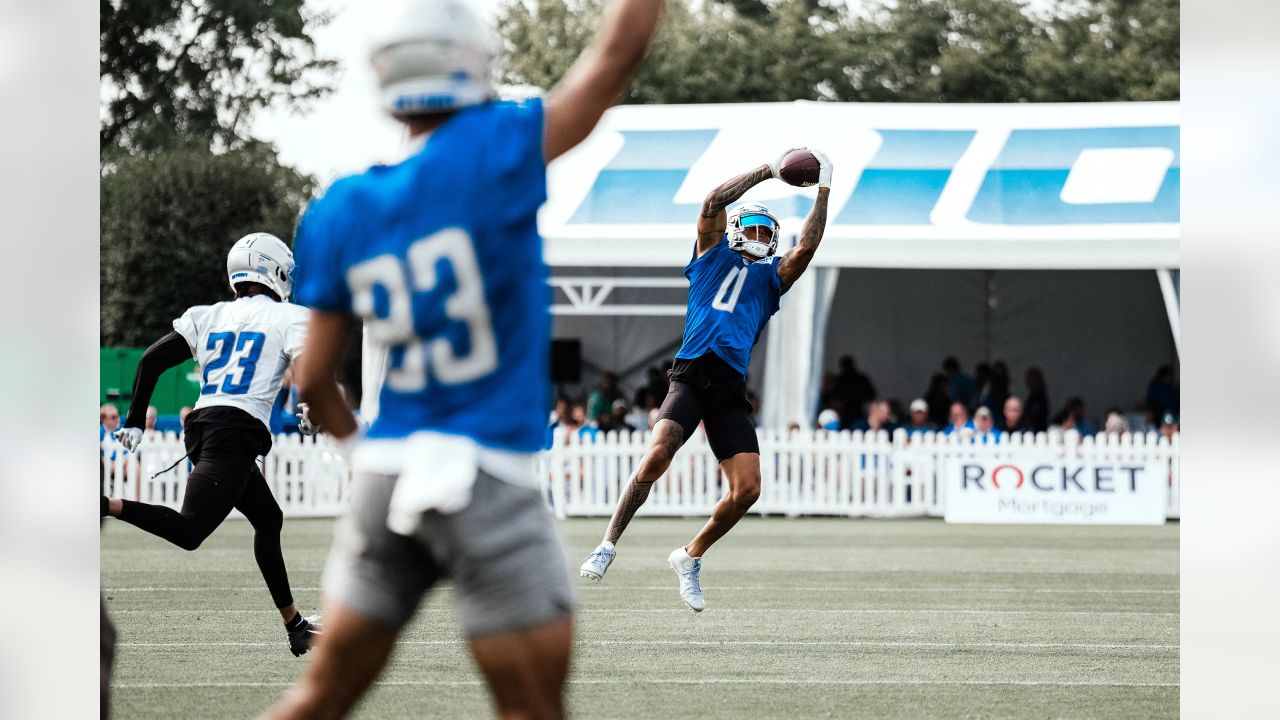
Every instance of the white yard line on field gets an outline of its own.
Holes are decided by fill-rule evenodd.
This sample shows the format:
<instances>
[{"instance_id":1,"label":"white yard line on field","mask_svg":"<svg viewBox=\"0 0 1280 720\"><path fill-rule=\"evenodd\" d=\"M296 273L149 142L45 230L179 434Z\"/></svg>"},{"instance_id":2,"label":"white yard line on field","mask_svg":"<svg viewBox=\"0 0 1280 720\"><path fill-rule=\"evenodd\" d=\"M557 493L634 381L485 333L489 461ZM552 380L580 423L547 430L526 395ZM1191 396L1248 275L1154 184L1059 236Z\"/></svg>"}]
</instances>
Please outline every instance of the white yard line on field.
<instances>
[{"instance_id":1,"label":"white yard line on field","mask_svg":"<svg viewBox=\"0 0 1280 720\"><path fill-rule=\"evenodd\" d=\"M894 685L919 686L1069 686L1177 688L1180 683L1138 682L1096 680L1075 681L1065 680L928 680L906 678L902 679L760 678L705 678L695 679L680 677L666 678L635 678L570 680L569 685L636 685L643 684L666 685L831 685L854 686ZM293 685L289 682L198 682L194 683L121 683L111 685L117 689L172 688L233 688L256 687L287 688ZM444 687L485 686L482 680L447 681L429 680L405 680L401 681L379 681L373 684L380 686L439 686Z\"/></svg>"},{"instance_id":2,"label":"white yard line on field","mask_svg":"<svg viewBox=\"0 0 1280 720\"><path fill-rule=\"evenodd\" d=\"M788 641L766 640L589 640L576 642L580 646L698 646L702 647L767 646L821 646L943 649L1075 649L1177 650L1181 647L1176 644L1065 643L1007 642L845 641L800 640ZM276 647L280 642L221 642L120 642L119 647ZM442 646L464 646L468 641L461 639L444 640L398 640L397 645Z\"/></svg>"}]
</instances>

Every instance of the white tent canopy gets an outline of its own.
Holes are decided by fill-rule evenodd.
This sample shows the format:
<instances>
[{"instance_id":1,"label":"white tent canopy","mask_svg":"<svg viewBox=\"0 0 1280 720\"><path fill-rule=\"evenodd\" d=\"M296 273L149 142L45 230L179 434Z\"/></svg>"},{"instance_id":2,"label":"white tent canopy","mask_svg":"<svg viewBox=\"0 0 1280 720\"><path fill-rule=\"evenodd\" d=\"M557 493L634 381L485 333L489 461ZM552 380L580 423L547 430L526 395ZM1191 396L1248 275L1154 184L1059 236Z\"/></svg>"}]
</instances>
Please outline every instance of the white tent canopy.
<instances>
[{"instance_id":1,"label":"white tent canopy","mask_svg":"<svg viewBox=\"0 0 1280 720\"><path fill-rule=\"evenodd\" d=\"M549 263L554 266L682 266L687 260L697 211L707 192L725 179L764 163L792 146L809 145L823 149L835 166L826 240L814 263L820 266L855 267L1009 269L1150 269L1179 267L1179 132L1177 103L976 105L862 104L801 102L743 105L627 106L611 109L588 140L550 166L549 199L539 217ZM780 217L799 219L811 206L814 191L771 181L757 186L742 199L768 204ZM798 232L799 222L784 223L785 231Z\"/></svg>"}]
</instances>

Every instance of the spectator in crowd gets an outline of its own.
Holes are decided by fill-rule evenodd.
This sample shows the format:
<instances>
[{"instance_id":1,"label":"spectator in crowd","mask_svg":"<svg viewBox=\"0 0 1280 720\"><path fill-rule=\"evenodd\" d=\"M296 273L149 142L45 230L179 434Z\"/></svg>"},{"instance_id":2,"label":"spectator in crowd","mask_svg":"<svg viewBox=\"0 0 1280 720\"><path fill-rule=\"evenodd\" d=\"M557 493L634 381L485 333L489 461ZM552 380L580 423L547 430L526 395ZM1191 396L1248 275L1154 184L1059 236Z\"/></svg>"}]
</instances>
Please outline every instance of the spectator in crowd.
<instances>
[{"instance_id":1,"label":"spectator in crowd","mask_svg":"<svg viewBox=\"0 0 1280 720\"><path fill-rule=\"evenodd\" d=\"M1104 425L1104 432L1108 435L1114 435L1118 436L1130 433L1129 424L1122 411L1118 408L1111 408L1107 413Z\"/></svg>"},{"instance_id":2,"label":"spectator in crowd","mask_svg":"<svg viewBox=\"0 0 1280 720\"><path fill-rule=\"evenodd\" d=\"M1079 395L1068 399L1059 415L1069 417L1070 426L1077 430L1081 436L1091 436L1097 433L1097 429L1086 417L1083 399Z\"/></svg>"},{"instance_id":3,"label":"spectator in crowd","mask_svg":"<svg viewBox=\"0 0 1280 720\"><path fill-rule=\"evenodd\" d=\"M819 408L834 410L838 415L843 415L843 404L836 394L836 375L830 372L826 372L821 375L819 394Z\"/></svg>"},{"instance_id":4,"label":"spectator in crowd","mask_svg":"<svg viewBox=\"0 0 1280 720\"><path fill-rule=\"evenodd\" d=\"M842 406L837 410L841 412L842 426L848 427L863 418L866 404L876 397L876 389L868 376L858 370L855 359L849 355L843 355L838 362L838 373L835 379L835 396Z\"/></svg>"},{"instance_id":5,"label":"spectator in crowd","mask_svg":"<svg viewBox=\"0 0 1280 720\"><path fill-rule=\"evenodd\" d=\"M1039 367L1030 367L1023 376L1027 387L1027 394L1024 407L1024 422L1028 430L1035 432L1041 432L1047 430L1049 423L1049 400L1044 375Z\"/></svg>"},{"instance_id":6,"label":"spectator in crowd","mask_svg":"<svg viewBox=\"0 0 1280 720\"><path fill-rule=\"evenodd\" d=\"M100 406L100 480L103 484L103 494L109 494L107 482L109 479L113 488L115 477L115 462L118 456L127 456L127 452L123 450L114 450L108 455L101 446L120 426L121 417L115 405L108 403Z\"/></svg>"},{"instance_id":7,"label":"spectator in crowd","mask_svg":"<svg viewBox=\"0 0 1280 720\"><path fill-rule=\"evenodd\" d=\"M100 405L100 440L105 440L105 438L119 428L120 422L120 415L118 410L113 404L109 404Z\"/></svg>"},{"instance_id":8,"label":"spectator in crowd","mask_svg":"<svg viewBox=\"0 0 1280 720\"><path fill-rule=\"evenodd\" d=\"M935 373L931 378L929 386L923 398L929 409L929 422L936 427L945 427L948 422L948 409L951 404L948 379L943 373Z\"/></svg>"},{"instance_id":9,"label":"spectator in crowd","mask_svg":"<svg viewBox=\"0 0 1280 720\"><path fill-rule=\"evenodd\" d=\"M187 417L192 411L194 409L190 406L185 406L180 409L179 414L179 423L181 428L185 429L185 425Z\"/></svg>"},{"instance_id":10,"label":"spectator in crowd","mask_svg":"<svg viewBox=\"0 0 1280 720\"><path fill-rule=\"evenodd\" d=\"M975 389L973 409L980 405L984 395L988 392L991 378L991 367L988 363L980 361L975 366L975 370L973 378Z\"/></svg>"},{"instance_id":11,"label":"spectator in crowd","mask_svg":"<svg viewBox=\"0 0 1280 720\"><path fill-rule=\"evenodd\" d=\"M613 403L617 400L622 399L623 395L618 386L618 376L612 372L604 372L601 377L598 388L589 395L586 411L589 418L597 419L603 414L611 414Z\"/></svg>"},{"instance_id":12,"label":"spectator in crowd","mask_svg":"<svg viewBox=\"0 0 1280 720\"><path fill-rule=\"evenodd\" d=\"M661 407L656 407L648 410L647 413L647 429L652 431L657 422L661 419Z\"/></svg>"},{"instance_id":13,"label":"spectator in crowd","mask_svg":"<svg viewBox=\"0 0 1280 720\"><path fill-rule=\"evenodd\" d=\"M1030 431L1024 423L1023 405L1021 399L1014 395L1010 395L1005 400L1003 406L1003 426L1000 428L1007 433L1018 433Z\"/></svg>"},{"instance_id":14,"label":"spectator in crowd","mask_svg":"<svg viewBox=\"0 0 1280 720\"><path fill-rule=\"evenodd\" d=\"M1146 403L1154 417L1161 417L1166 413L1172 413L1176 414L1179 410L1179 393L1174 381L1173 367L1169 365L1162 365L1157 370L1155 375L1149 383L1146 392Z\"/></svg>"},{"instance_id":15,"label":"spectator in crowd","mask_svg":"<svg viewBox=\"0 0 1280 720\"><path fill-rule=\"evenodd\" d=\"M571 406L570 415L574 422L571 430L581 439L586 439L595 440L599 432L599 428L595 420L591 419L587 412L587 405L581 402L576 402Z\"/></svg>"},{"instance_id":16,"label":"spectator in crowd","mask_svg":"<svg viewBox=\"0 0 1280 720\"><path fill-rule=\"evenodd\" d=\"M817 420L816 429L825 430L831 432L838 432L841 428L841 423L839 413L835 410L831 408L826 408L819 413Z\"/></svg>"},{"instance_id":17,"label":"spectator in crowd","mask_svg":"<svg viewBox=\"0 0 1280 720\"><path fill-rule=\"evenodd\" d=\"M633 405L639 410L645 410L655 407L660 407L669 389L669 384L663 371L658 366L650 366L646 374L646 383L636 391Z\"/></svg>"},{"instance_id":18,"label":"spectator in crowd","mask_svg":"<svg viewBox=\"0 0 1280 720\"><path fill-rule=\"evenodd\" d=\"M910 437L936 431L937 426L930 421L929 414L929 404L922 398L917 398L912 401L909 407L909 424L906 429Z\"/></svg>"},{"instance_id":19,"label":"spectator in crowd","mask_svg":"<svg viewBox=\"0 0 1280 720\"><path fill-rule=\"evenodd\" d=\"M975 428L974 422L970 419L967 406L959 400L951 403L949 411L949 423L942 431L944 434L949 435L967 430L972 432Z\"/></svg>"},{"instance_id":20,"label":"spectator in crowd","mask_svg":"<svg viewBox=\"0 0 1280 720\"><path fill-rule=\"evenodd\" d=\"M886 431L891 434L898 426L893 422L889 402L883 399L874 399L868 405L866 417L854 424L853 430L867 432Z\"/></svg>"},{"instance_id":21,"label":"spectator in crowd","mask_svg":"<svg viewBox=\"0 0 1280 720\"><path fill-rule=\"evenodd\" d=\"M1010 377L1007 365L1004 361L996 361L991 366L989 379L980 393L979 400L979 405L989 409L997 427L1003 427L1006 421L1002 414L1005 401L1010 395Z\"/></svg>"},{"instance_id":22,"label":"spectator in crowd","mask_svg":"<svg viewBox=\"0 0 1280 720\"><path fill-rule=\"evenodd\" d=\"M556 428L569 417L571 405L570 399L562 394L556 397L549 419L549 424L552 429Z\"/></svg>"},{"instance_id":23,"label":"spectator in crowd","mask_svg":"<svg viewBox=\"0 0 1280 720\"><path fill-rule=\"evenodd\" d=\"M1002 442L1004 433L994 426L994 418L989 408L982 406L977 409L974 415L973 422L974 431L973 440L976 444L993 444Z\"/></svg>"},{"instance_id":24,"label":"spectator in crowd","mask_svg":"<svg viewBox=\"0 0 1280 720\"><path fill-rule=\"evenodd\" d=\"M158 411L156 407L152 405L149 405L146 410L144 422L144 433L151 433L155 431L158 418Z\"/></svg>"},{"instance_id":25,"label":"spectator in crowd","mask_svg":"<svg viewBox=\"0 0 1280 720\"><path fill-rule=\"evenodd\" d=\"M1171 441L1173 436L1180 432L1180 426L1179 419L1174 413L1165 413L1162 418L1160 428L1160 432L1163 437Z\"/></svg>"},{"instance_id":26,"label":"spectator in crowd","mask_svg":"<svg viewBox=\"0 0 1280 720\"><path fill-rule=\"evenodd\" d=\"M977 387L975 381L963 372L957 357L949 356L943 360L942 369L948 381L948 394L950 402L960 402L965 406L967 415L967 409L973 406L977 396Z\"/></svg>"}]
</instances>

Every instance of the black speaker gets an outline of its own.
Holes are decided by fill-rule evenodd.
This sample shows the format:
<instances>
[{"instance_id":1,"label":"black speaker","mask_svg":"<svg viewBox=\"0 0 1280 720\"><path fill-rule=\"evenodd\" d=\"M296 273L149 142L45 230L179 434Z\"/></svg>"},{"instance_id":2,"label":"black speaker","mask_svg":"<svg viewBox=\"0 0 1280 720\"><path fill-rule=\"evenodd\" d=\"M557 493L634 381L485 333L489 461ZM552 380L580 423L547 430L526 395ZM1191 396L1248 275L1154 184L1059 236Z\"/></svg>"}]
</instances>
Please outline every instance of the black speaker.
<instances>
[{"instance_id":1,"label":"black speaker","mask_svg":"<svg viewBox=\"0 0 1280 720\"><path fill-rule=\"evenodd\" d=\"M581 382L582 362L581 342L577 339L553 339L551 345L551 381L555 384L577 384Z\"/></svg>"}]
</instances>

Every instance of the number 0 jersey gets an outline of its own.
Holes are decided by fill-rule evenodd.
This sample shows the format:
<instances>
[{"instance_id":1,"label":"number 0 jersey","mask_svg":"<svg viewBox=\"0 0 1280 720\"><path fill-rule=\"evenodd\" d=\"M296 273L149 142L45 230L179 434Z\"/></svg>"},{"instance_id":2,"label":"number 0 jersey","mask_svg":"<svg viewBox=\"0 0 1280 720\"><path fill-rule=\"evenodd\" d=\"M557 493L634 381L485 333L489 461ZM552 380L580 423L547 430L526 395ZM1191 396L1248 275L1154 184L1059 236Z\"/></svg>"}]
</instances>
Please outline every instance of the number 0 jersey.
<instances>
[{"instance_id":1,"label":"number 0 jersey","mask_svg":"<svg viewBox=\"0 0 1280 720\"><path fill-rule=\"evenodd\" d=\"M771 316L779 309L779 301L782 291L778 270L780 259L774 256L750 262L731 249L725 237L720 243L699 257L694 257L683 271L690 283L684 337L676 358L693 360L711 350L745 377L751 351Z\"/></svg>"},{"instance_id":2,"label":"number 0 jersey","mask_svg":"<svg viewBox=\"0 0 1280 720\"><path fill-rule=\"evenodd\" d=\"M375 166L362 174L340 179L310 205L301 222L295 244L297 301L320 310L351 314L364 320L366 337L387 352L387 370L378 401L379 411L367 435L371 438L401 438L422 430L465 436L486 447L521 452L535 452L543 446L551 392L549 375L550 297L535 216L546 197L546 168L543 156L543 106L537 99L521 103L493 102L462 109L431 133L420 150L399 164Z\"/></svg>"},{"instance_id":3,"label":"number 0 jersey","mask_svg":"<svg viewBox=\"0 0 1280 720\"><path fill-rule=\"evenodd\" d=\"M283 376L291 361L301 354L309 313L306 308L286 302L278 302L265 295L256 295L206 306L194 306L173 322L174 329L188 342L201 373L201 394L194 407L229 406L242 409L261 421L269 430L271 409L282 385Z\"/></svg>"}]
</instances>

